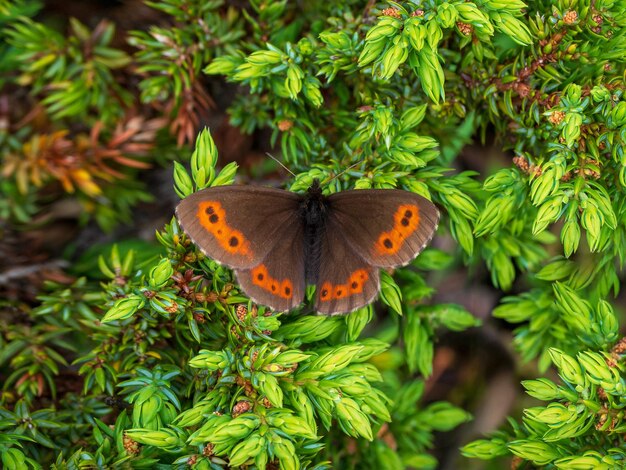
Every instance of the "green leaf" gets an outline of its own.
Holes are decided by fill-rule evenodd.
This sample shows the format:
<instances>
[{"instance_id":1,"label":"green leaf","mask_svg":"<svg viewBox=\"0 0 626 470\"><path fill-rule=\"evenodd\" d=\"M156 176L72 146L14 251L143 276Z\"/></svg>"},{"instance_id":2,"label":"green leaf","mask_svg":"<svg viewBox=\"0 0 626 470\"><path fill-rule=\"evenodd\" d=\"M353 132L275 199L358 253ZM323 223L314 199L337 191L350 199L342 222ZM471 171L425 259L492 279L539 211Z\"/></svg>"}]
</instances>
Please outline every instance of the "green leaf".
<instances>
[{"instance_id":1,"label":"green leaf","mask_svg":"<svg viewBox=\"0 0 626 470\"><path fill-rule=\"evenodd\" d=\"M336 404L336 411L340 426L348 434L355 437L361 436L370 441L374 440L370 422L366 415L361 410L356 401L347 397L342 397Z\"/></svg>"},{"instance_id":2,"label":"green leaf","mask_svg":"<svg viewBox=\"0 0 626 470\"><path fill-rule=\"evenodd\" d=\"M145 302L145 297L138 295L132 295L118 300L107 312L102 319L102 322L105 323L124 320L129 318L144 306Z\"/></svg>"},{"instance_id":3,"label":"green leaf","mask_svg":"<svg viewBox=\"0 0 626 470\"><path fill-rule=\"evenodd\" d=\"M440 304L429 309L437 320L447 328L453 331L462 331L468 328L478 326L481 324L480 320L475 317L461 306L454 304Z\"/></svg>"},{"instance_id":4,"label":"green leaf","mask_svg":"<svg viewBox=\"0 0 626 470\"><path fill-rule=\"evenodd\" d=\"M559 369L559 375L566 381L573 384L584 386L586 381L582 373L582 369L576 360L570 356L555 348L550 348L549 353L555 366Z\"/></svg>"},{"instance_id":5,"label":"green leaf","mask_svg":"<svg viewBox=\"0 0 626 470\"><path fill-rule=\"evenodd\" d=\"M178 162L174 162L174 176L175 190L178 196L182 199L190 195L194 192L193 189L193 184L191 178L185 169L183 165Z\"/></svg>"},{"instance_id":6,"label":"green leaf","mask_svg":"<svg viewBox=\"0 0 626 470\"><path fill-rule=\"evenodd\" d=\"M562 280L570 276L574 271L576 266L574 262L563 259L558 259L544 266L536 275L539 280L552 281Z\"/></svg>"},{"instance_id":7,"label":"green leaf","mask_svg":"<svg viewBox=\"0 0 626 470\"><path fill-rule=\"evenodd\" d=\"M540 206L532 230L533 235L537 235L546 229L551 224L558 220L562 213L564 203L563 198L558 195L549 199Z\"/></svg>"},{"instance_id":8,"label":"green leaf","mask_svg":"<svg viewBox=\"0 0 626 470\"><path fill-rule=\"evenodd\" d=\"M235 176L238 166L236 162L232 162L224 166L215 179L212 181L211 186L220 186L233 184Z\"/></svg>"},{"instance_id":9,"label":"green leaf","mask_svg":"<svg viewBox=\"0 0 626 470\"><path fill-rule=\"evenodd\" d=\"M532 44L532 38L528 27L521 21L513 16L512 14L505 12L496 13L491 11L490 16L494 21L495 27L506 34L517 43L521 45L528 45Z\"/></svg>"},{"instance_id":10,"label":"green leaf","mask_svg":"<svg viewBox=\"0 0 626 470\"><path fill-rule=\"evenodd\" d=\"M507 454L508 450L506 441L502 439L493 439L489 440L483 439L478 439L462 447L461 450L462 454L467 457L479 458L483 460L490 460Z\"/></svg>"},{"instance_id":11,"label":"green leaf","mask_svg":"<svg viewBox=\"0 0 626 470\"><path fill-rule=\"evenodd\" d=\"M208 65L203 70L205 74L212 75L222 74L223 75L230 75L243 63L238 57L230 56L222 56L216 58Z\"/></svg>"},{"instance_id":12,"label":"green leaf","mask_svg":"<svg viewBox=\"0 0 626 470\"><path fill-rule=\"evenodd\" d=\"M406 326L404 330L404 337L407 363L411 372L419 371L424 377L428 377L432 372L432 360L434 353L434 347L429 332L423 324L418 313L414 311L410 311L407 315Z\"/></svg>"},{"instance_id":13,"label":"green leaf","mask_svg":"<svg viewBox=\"0 0 626 470\"><path fill-rule=\"evenodd\" d=\"M437 402L432 404L431 404L420 413L420 418L424 424L438 431L447 431L456 427L461 423L470 421L472 419L471 415L463 410L452 405L446 402Z\"/></svg>"},{"instance_id":14,"label":"green leaf","mask_svg":"<svg viewBox=\"0 0 626 470\"><path fill-rule=\"evenodd\" d=\"M444 84L444 73L435 50L425 46L421 51L418 52L416 58L417 68L423 90L434 103L439 103L441 99L445 99Z\"/></svg>"},{"instance_id":15,"label":"green leaf","mask_svg":"<svg viewBox=\"0 0 626 470\"><path fill-rule=\"evenodd\" d=\"M157 266L152 269L149 276L149 285L154 289L159 289L165 286L168 281L169 281L173 274L173 269L169 260L167 259L162 259Z\"/></svg>"},{"instance_id":16,"label":"green leaf","mask_svg":"<svg viewBox=\"0 0 626 470\"><path fill-rule=\"evenodd\" d=\"M513 441L508 444L508 448L513 454L530 461L538 465L546 465L558 458L562 456L553 445L541 441L537 439L522 439Z\"/></svg>"},{"instance_id":17,"label":"green leaf","mask_svg":"<svg viewBox=\"0 0 626 470\"><path fill-rule=\"evenodd\" d=\"M380 271L380 281L381 285L380 296L381 300L399 315L402 315L402 294L398 286L390 275L384 271Z\"/></svg>"}]
</instances>

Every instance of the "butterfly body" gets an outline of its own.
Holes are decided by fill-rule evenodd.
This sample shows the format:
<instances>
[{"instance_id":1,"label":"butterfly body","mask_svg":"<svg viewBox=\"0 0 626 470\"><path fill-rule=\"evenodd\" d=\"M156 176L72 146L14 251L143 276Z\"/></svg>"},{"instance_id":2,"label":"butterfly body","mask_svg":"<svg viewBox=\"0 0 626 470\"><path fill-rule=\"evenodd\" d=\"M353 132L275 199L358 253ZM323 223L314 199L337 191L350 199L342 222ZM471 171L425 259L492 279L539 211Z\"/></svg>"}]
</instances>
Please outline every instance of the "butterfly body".
<instances>
[{"instance_id":1,"label":"butterfly body","mask_svg":"<svg viewBox=\"0 0 626 470\"><path fill-rule=\"evenodd\" d=\"M314 180L313 185L308 189L306 194L300 205L299 216L300 221L304 226L304 256L307 261L305 264L305 282L308 284L317 284L317 280L321 259L321 241L323 232L325 229L326 218L328 210L328 202L326 197L322 193L318 180Z\"/></svg>"},{"instance_id":2,"label":"butterfly body","mask_svg":"<svg viewBox=\"0 0 626 470\"><path fill-rule=\"evenodd\" d=\"M304 195L277 189L249 186L228 186L208 188L191 195L181 202L176 211L181 226L206 255L234 269L241 287L253 300L280 311L293 309L302 302L307 284L317 285L315 307L320 313L329 314L345 313L364 306L375 298L379 289L379 268L404 265L416 256L430 240L437 226L439 214L433 203L418 195L402 190L358 190L346 191L324 196L317 180Z\"/></svg>"}]
</instances>

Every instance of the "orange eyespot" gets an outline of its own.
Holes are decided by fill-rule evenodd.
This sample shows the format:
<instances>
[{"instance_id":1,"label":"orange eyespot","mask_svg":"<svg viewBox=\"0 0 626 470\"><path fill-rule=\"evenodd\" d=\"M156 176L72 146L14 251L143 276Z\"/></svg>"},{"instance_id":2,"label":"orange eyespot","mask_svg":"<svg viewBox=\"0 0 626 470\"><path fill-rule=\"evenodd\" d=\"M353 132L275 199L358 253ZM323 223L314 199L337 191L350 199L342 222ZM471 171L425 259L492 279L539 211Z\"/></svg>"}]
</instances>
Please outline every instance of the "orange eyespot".
<instances>
[{"instance_id":1,"label":"orange eyespot","mask_svg":"<svg viewBox=\"0 0 626 470\"><path fill-rule=\"evenodd\" d=\"M230 253L250 257L253 255L249 243L245 238L241 232L231 227L227 222L227 215L221 204L216 201L204 201L198 204L197 216L200 223L204 228L214 236L221 247Z\"/></svg>"},{"instance_id":2,"label":"orange eyespot","mask_svg":"<svg viewBox=\"0 0 626 470\"><path fill-rule=\"evenodd\" d=\"M324 282L326 283L323 283L320 289L320 298L322 301L326 301L331 300L332 296L332 286L333 285L328 282Z\"/></svg>"},{"instance_id":3,"label":"orange eyespot","mask_svg":"<svg viewBox=\"0 0 626 470\"><path fill-rule=\"evenodd\" d=\"M251 270L252 282L264 290L283 298L290 299L293 297L293 284L291 280L287 279L279 280L270 276L267 268L264 264L260 264Z\"/></svg>"},{"instance_id":4,"label":"orange eyespot","mask_svg":"<svg viewBox=\"0 0 626 470\"><path fill-rule=\"evenodd\" d=\"M394 225L391 230L381 233L375 245L375 251L381 255L392 255L398 252L407 238L416 231L419 226L420 217L419 216L419 209L416 205L410 204L404 204L399 206L394 215Z\"/></svg>"},{"instance_id":5,"label":"orange eyespot","mask_svg":"<svg viewBox=\"0 0 626 470\"><path fill-rule=\"evenodd\" d=\"M368 270L363 269L359 269L350 274L346 283L333 285L329 282L324 282L319 289L320 289L320 301L326 301L335 300L359 294L363 291L363 287L365 283L369 278Z\"/></svg>"}]
</instances>

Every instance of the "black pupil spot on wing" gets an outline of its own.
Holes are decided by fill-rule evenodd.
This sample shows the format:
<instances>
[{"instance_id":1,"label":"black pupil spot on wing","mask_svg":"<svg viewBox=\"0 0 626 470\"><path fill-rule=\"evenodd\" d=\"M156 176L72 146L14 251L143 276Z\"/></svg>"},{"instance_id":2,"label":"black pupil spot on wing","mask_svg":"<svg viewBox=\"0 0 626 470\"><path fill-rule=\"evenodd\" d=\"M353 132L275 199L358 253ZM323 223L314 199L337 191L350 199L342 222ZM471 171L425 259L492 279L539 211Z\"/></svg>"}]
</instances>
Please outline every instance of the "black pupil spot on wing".
<instances>
[{"instance_id":1,"label":"black pupil spot on wing","mask_svg":"<svg viewBox=\"0 0 626 470\"><path fill-rule=\"evenodd\" d=\"M210 215L214 213L214 208L212 206L208 206L210 207L206 208L205 213L208 215Z\"/></svg>"},{"instance_id":2,"label":"black pupil spot on wing","mask_svg":"<svg viewBox=\"0 0 626 470\"><path fill-rule=\"evenodd\" d=\"M285 287L284 291L286 295L288 295L292 292L291 291L289 287Z\"/></svg>"},{"instance_id":3,"label":"black pupil spot on wing","mask_svg":"<svg viewBox=\"0 0 626 470\"><path fill-rule=\"evenodd\" d=\"M276 285L274 284L271 285L271 290L274 291L276 291Z\"/></svg>"},{"instance_id":4,"label":"black pupil spot on wing","mask_svg":"<svg viewBox=\"0 0 626 470\"><path fill-rule=\"evenodd\" d=\"M351 287L354 289L358 287L358 283L356 282L352 282Z\"/></svg>"},{"instance_id":5,"label":"black pupil spot on wing","mask_svg":"<svg viewBox=\"0 0 626 470\"><path fill-rule=\"evenodd\" d=\"M229 245L232 247L236 247L239 243L239 239L237 237L233 236L234 237L231 237L229 241Z\"/></svg>"},{"instance_id":6,"label":"black pupil spot on wing","mask_svg":"<svg viewBox=\"0 0 626 470\"><path fill-rule=\"evenodd\" d=\"M384 246L387 248L392 248L393 246L393 245L392 241L388 238L386 238L383 242Z\"/></svg>"},{"instance_id":7,"label":"black pupil spot on wing","mask_svg":"<svg viewBox=\"0 0 626 470\"><path fill-rule=\"evenodd\" d=\"M342 294L342 290L340 289L339 289L336 291L336 295L339 296L343 295Z\"/></svg>"},{"instance_id":8,"label":"black pupil spot on wing","mask_svg":"<svg viewBox=\"0 0 626 470\"><path fill-rule=\"evenodd\" d=\"M264 275L262 274L258 274L257 277L258 280L261 281L264 279Z\"/></svg>"},{"instance_id":9,"label":"black pupil spot on wing","mask_svg":"<svg viewBox=\"0 0 626 470\"><path fill-rule=\"evenodd\" d=\"M409 221L407 217L401 219L401 224L406 227L407 226L409 225Z\"/></svg>"},{"instance_id":10,"label":"black pupil spot on wing","mask_svg":"<svg viewBox=\"0 0 626 470\"><path fill-rule=\"evenodd\" d=\"M406 210L405 213L405 217L407 218L411 218L413 214L411 210Z\"/></svg>"},{"instance_id":11,"label":"black pupil spot on wing","mask_svg":"<svg viewBox=\"0 0 626 470\"><path fill-rule=\"evenodd\" d=\"M219 218L217 214L212 214L211 216L210 214L209 221L212 223L217 223L219 220Z\"/></svg>"},{"instance_id":12,"label":"black pupil spot on wing","mask_svg":"<svg viewBox=\"0 0 626 470\"><path fill-rule=\"evenodd\" d=\"M324 289L321 293L322 297L326 297L328 294L328 290Z\"/></svg>"}]
</instances>

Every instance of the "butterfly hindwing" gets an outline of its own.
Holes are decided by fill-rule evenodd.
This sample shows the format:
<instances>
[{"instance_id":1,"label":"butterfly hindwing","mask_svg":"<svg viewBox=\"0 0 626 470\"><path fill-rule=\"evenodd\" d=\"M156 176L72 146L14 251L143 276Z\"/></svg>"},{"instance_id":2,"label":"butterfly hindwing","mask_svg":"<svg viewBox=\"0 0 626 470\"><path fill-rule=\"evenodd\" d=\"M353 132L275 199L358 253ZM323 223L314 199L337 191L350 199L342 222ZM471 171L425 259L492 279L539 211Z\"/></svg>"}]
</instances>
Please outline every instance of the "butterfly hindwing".
<instances>
[{"instance_id":1,"label":"butterfly hindwing","mask_svg":"<svg viewBox=\"0 0 626 470\"><path fill-rule=\"evenodd\" d=\"M392 267L405 265L418 255L430 241L438 225L439 213L435 205L421 196L407 191L395 190L353 190L336 193L328 197L328 224L339 230L352 249L371 265L379 267Z\"/></svg>"},{"instance_id":2,"label":"butterfly hindwing","mask_svg":"<svg viewBox=\"0 0 626 470\"><path fill-rule=\"evenodd\" d=\"M277 311L291 310L301 303L304 297L306 287L305 282L305 261L303 249L303 230L302 225L292 221L290 228L285 228L277 239L275 244L262 262L250 269L242 270L236 270L237 279L241 287L249 297L258 303L268 306Z\"/></svg>"},{"instance_id":3,"label":"butterfly hindwing","mask_svg":"<svg viewBox=\"0 0 626 470\"><path fill-rule=\"evenodd\" d=\"M372 302L378 293L379 287L379 269L372 266L357 253L343 235L342 230L333 223L333 219L329 217L321 236L321 255L316 294L316 309L319 313L331 315L353 311Z\"/></svg>"},{"instance_id":4,"label":"butterfly hindwing","mask_svg":"<svg viewBox=\"0 0 626 470\"><path fill-rule=\"evenodd\" d=\"M302 196L291 192L271 188L247 186L222 186L204 189L185 198L176 209L177 218L184 230L198 247L209 257L236 269L249 269L262 263L279 240L285 238L285 233L296 230L293 220L297 213Z\"/></svg>"}]
</instances>

